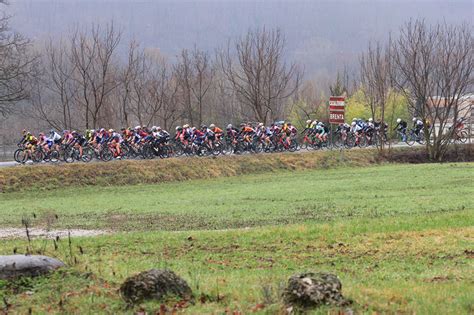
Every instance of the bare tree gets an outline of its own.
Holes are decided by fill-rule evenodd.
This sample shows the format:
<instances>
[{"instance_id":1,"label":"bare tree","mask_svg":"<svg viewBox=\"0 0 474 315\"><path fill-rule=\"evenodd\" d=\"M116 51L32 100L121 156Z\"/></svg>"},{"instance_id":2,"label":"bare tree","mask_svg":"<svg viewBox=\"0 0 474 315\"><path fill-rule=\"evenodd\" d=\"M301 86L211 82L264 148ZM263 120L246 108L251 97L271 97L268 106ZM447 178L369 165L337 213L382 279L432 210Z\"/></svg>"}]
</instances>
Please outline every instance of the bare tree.
<instances>
[{"instance_id":1,"label":"bare tree","mask_svg":"<svg viewBox=\"0 0 474 315\"><path fill-rule=\"evenodd\" d=\"M418 20L409 22L401 28L400 37L391 44L391 53L394 66L393 81L400 92L406 95L413 114L427 122L434 124L435 128L428 129L426 122L424 132L426 139L426 145L432 160L441 160L445 153L451 136L445 134L445 128L450 121L458 121L464 96L473 86L474 46L472 34L469 25L451 26L444 23L429 26L423 21Z\"/></svg>"},{"instance_id":2,"label":"bare tree","mask_svg":"<svg viewBox=\"0 0 474 315\"><path fill-rule=\"evenodd\" d=\"M27 99L29 95L28 91L27 84L33 74L34 66L36 58L29 54L30 42L21 35L10 30L9 25L9 16L3 15L0 19L0 114L5 116L13 112L15 103Z\"/></svg>"},{"instance_id":3,"label":"bare tree","mask_svg":"<svg viewBox=\"0 0 474 315\"><path fill-rule=\"evenodd\" d=\"M211 61L209 54L200 50L195 47L193 51L183 50L178 58L178 62L174 68L175 75L179 83L182 96L181 98L188 117L192 125L196 124L200 125L203 121L204 105L206 95L211 87L215 73L215 70Z\"/></svg>"},{"instance_id":4,"label":"bare tree","mask_svg":"<svg viewBox=\"0 0 474 315\"><path fill-rule=\"evenodd\" d=\"M373 119L380 120L381 124L383 125L385 121L385 109L388 102L392 85L391 82L391 70L390 53L388 48L384 49L378 41L374 46L370 43L366 52L360 57L360 81L362 85L362 91L366 100L369 105ZM384 147L384 141L380 141L377 145L382 151Z\"/></svg>"},{"instance_id":5,"label":"bare tree","mask_svg":"<svg viewBox=\"0 0 474 315\"><path fill-rule=\"evenodd\" d=\"M327 101L327 97L323 92L325 89L321 83L313 80L309 80L304 82L303 82L296 96L297 101L292 104L291 119L296 121L296 124L300 126L305 126L308 119L312 120L317 119L321 121L328 121Z\"/></svg>"},{"instance_id":6,"label":"bare tree","mask_svg":"<svg viewBox=\"0 0 474 315\"><path fill-rule=\"evenodd\" d=\"M137 78L139 74L140 58L142 57L139 51L139 47L138 42L132 41L129 46L128 56L127 63L121 67L119 71L118 80L120 83L119 87L115 90L117 97L117 101L120 105L120 109L119 120L122 126L129 126L131 122L130 113L131 108L130 107L132 97L133 87L133 83Z\"/></svg>"},{"instance_id":7,"label":"bare tree","mask_svg":"<svg viewBox=\"0 0 474 315\"><path fill-rule=\"evenodd\" d=\"M58 43L50 41L42 52L42 65L41 74L33 82L31 90L30 102L34 109L33 114L39 119L44 121L51 127L58 129L72 129L81 125L81 119L77 117L78 111L75 105L74 99L77 92L77 86L74 84L73 77L75 69L71 61L69 54L70 53L68 45L62 40Z\"/></svg>"},{"instance_id":8,"label":"bare tree","mask_svg":"<svg viewBox=\"0 0 474 315\"><path fill-rule=\"evenodd\" d=\"M251 110L250 118L267 123L283 114L285 102L295 93L300 83L302 75L295 63L287 65L284 60L285 39L279 30L263 30L249 31L246 36L236 41L235 46L235 61L233 52L229 43L226 50L218 54L219 62L225 76L231 83L240 101Z\"/></svg>"},{"instance_id":9,"label":"bare tree","mask_svg":"<svg viewBox=\"0 0 474 315\"><path fill-rule=\"evenodd\" d=\"M112 22L104 28L97 26L93 26L90 33L76 31L72 38L72 58L76 70L76 74L75 78L80 88L80 92L77 99L83 106L85 110L85 122L86 128L97 127L99 122L100 114L107 102L107 98L111 93L115 89L119 86L119 82L116 78L116 71L114 71L114 56L121 37L121 32L116 30Z\"/></svg>"}]
</instances>

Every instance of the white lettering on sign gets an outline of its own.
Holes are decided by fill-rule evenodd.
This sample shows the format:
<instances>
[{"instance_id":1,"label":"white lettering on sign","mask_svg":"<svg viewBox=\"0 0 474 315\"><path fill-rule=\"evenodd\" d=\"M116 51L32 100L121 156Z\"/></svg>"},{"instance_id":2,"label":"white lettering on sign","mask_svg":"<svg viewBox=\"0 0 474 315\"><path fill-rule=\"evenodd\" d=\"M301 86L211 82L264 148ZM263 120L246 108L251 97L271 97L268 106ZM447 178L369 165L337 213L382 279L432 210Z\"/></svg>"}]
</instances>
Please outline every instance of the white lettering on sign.
<instances>
[{"instance_id":1,"label":"white lettering on sign","mask_svg":"<svg viewBox=\"0 0 474 315\"><path fill-rule=\"evenodd\" d=\"M344 120L344 114L336 113L330 113L330 120Z\"/></svg>"},{"instance_id":2,"label":"white lettering on sign","mask_svg":"<svg viewBox=\"0 0 474 315\"><path fill-rule=\"evenodd\" d=\"M343 101L329 101L329 105L332 106L345 106L345 102Z\"/></svg>"}]
</instances>

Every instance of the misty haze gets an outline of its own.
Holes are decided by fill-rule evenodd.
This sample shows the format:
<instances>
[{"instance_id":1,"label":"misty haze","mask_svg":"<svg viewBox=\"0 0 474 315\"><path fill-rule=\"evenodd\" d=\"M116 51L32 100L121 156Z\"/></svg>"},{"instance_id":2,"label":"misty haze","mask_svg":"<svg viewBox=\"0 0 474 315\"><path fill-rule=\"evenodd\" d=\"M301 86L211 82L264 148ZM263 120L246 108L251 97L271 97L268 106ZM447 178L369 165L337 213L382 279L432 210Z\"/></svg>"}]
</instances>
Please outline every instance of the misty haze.
<instances>
[{"instance_id":1,"label":"misty haze","mask_svg":"<svg viewBox=\"0 0 474 315\"><path fill-rule=\"evenodd\" d=\"M0 0L0 314L128 314L132 315L221 314L229 315L366 314L473 315L474 307L474 0L146 0Z\"/></svg>"}]
</instances>

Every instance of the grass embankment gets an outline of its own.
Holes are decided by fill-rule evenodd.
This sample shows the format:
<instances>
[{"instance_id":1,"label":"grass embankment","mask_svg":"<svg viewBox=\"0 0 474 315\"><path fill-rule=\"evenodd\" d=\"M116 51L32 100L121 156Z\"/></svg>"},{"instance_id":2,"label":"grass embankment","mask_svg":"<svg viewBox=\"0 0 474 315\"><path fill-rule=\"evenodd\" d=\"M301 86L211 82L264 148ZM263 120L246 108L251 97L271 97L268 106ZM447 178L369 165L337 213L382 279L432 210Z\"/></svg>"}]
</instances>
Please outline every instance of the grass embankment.
<instances>
[{"instance_id":1,"label":"grass embankment","mask_svg":"<svg viewBox=\"0 0 474 315\"><path fill-rule=\"evenodd\" d=\"M105 187L100 186L84 187L77 186L47 191L33 187L29 191L7 192L0 195L0 223L4 226L20 227L21 216L35 212L34 226L53 222L51 228L66 227L102 228L133 231L91 238L74 238L70 247L67 239L60 239L56 250L53 241L34 240L31 248L68 262L69 268L50 276L13 283L0 282L0 299L10 313L41 313L111 313L160 312L160 302L147 302L128 309L116 291L125 277L150 268L170 268L188 281L197 296L194 304L179 305L189 314L250 313L254 311L273 314L282 310L280 296L282 284L294 273L311 270L333 272L341 278L345 295L357 302L352 308L358 313L470 314L474 312L474 198L474 163L448 163L411 165L390 164L365 167L349 167L320 170L272 170L263 174L141 185ZM25 240L1 240L0 254L24 253L29 243ZM248 226L253 228L233 230L222 229ZM155 230L187 230L179 233ZM206 160L192 159L200 163L205 166ZM326 315L328 308L317 311ZM56 213L59 217L58 221L51 220ZM212 231L197 231L200 229L220 229ZM67 169L87 167L79 165Z\"/></svg>"},{"instance_id":2,"label":"grass embankment","mask_svg":"<svg viewBox=\"0 0 474 315\"><path fill-rule=\"evenodd\" d=\"M0 226L20 226L22 216L35 213L40 221L48 221L55 213L60 217L55 227L62 228L70 227L93 229L122 230L176 230L221 229L269 225L280 225L307 222L322 222L363 217L405 217L421 213L434 215L445 212L455 212L474 208L474 198L470 198L474 190L474 163L453 164L387 165L362 168L343 168L327 170L285 171L264 174L157 184L108 187L75 187L46 191L13 192L0 194Z\"/></svg>"},{"instance_id":3,"label":"grass embankment","mask_svg":"<svg viewBox=\"0 0 474 315\"><path fill-rule=\"evenodd\" d=\"M78 163L70 165L35 165L27 167L13 167L0 169L0 192L22 191L39 189L46 190L66 187L81 186L111 186L160 183L164 182L214 178L248 174L257 174L287 170L329 169L337 167L366 166L391 162L414 163L422 163L427 162L427 155L422 146L412 148L400 148L392 149L389 155L382 156L374 149L339 151L306 152L302 154L295 153L246 155L242 156L220 156L216 158L179 158L145 161L141 160L133 161L119 161L108 163L92 163L88 164ZM446 157L448 161L474 161L474 145L452 146Z\"/></svg>"}]
</instances>

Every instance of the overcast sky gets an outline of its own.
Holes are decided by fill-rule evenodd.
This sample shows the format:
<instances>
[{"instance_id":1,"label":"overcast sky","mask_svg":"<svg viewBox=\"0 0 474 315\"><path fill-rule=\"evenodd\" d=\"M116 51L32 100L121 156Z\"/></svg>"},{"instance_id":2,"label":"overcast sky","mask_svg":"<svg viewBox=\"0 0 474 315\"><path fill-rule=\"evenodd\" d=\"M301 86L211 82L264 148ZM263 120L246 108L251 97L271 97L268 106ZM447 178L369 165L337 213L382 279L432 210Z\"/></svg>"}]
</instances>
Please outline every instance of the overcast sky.
<instances>
[{"instance_id":1,"label":"overcast sky","mask_svg":"<svg viewBox=\"0 0 474 315\"><path fill-rule=\"evenodd\" d=\"M234 0L226 1L181 1L177 0L167 1L156 0L150 1L128 0L10 0L9 12L14 15L12 22L14 28L28 36L39 41L48 37L57 37L68 33L76 26L89 26L93 23L106 23L112 20L123 29L122 50L131 38L137 39L147 47L158 48L166 55L173 57L183 48L188 48L196 44L200 48L212 51L219 46L225 44L228 39L245 33L249 28L262 27L279 27L286 35L288 46L288 58L304 63L308 75L330 74L342 65L356 63L359 54L366 46L369 40L386 38L390 31L396 32L400 25L411 18L423 18L430 22L445 20L449 23L472 22L474 18L474 0L460 1L358 1L305 1L293 0L279 1L273 0L251 1Z\"/></svg>"}]
</instances>

